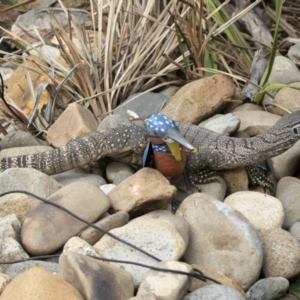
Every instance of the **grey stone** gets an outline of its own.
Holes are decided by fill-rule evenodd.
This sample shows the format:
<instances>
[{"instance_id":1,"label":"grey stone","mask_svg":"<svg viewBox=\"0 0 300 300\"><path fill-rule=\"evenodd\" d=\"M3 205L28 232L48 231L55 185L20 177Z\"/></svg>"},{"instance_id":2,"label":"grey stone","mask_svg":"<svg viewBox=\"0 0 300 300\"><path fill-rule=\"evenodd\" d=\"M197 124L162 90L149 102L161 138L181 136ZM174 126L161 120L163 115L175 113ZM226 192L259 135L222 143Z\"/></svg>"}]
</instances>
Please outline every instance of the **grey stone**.
<instances>
[{"instance_id":1,"label":"grey stone","mask_svg":"<svg viewBox=\"0 0 300 300\"><path fill-rule=\"evenodd\" d=\"M289 48L291 49L289 49L287 54L290 60L294 63L298 65L300 64L300 54L299 56L300 50L300 43L298 43L294 44L294 45Z\"/></svg>"},{"instance_id":2,"label":"grey stone","mask_svg":"<svg viewBox=\"0 0 300 300\"><path fill-rule=\"evenodd\" d=\"M124 163L120 162L110 162L107 166L106 171L106 175L107 179L109 182L113 182L116 175L121 171L125 171L132 174L134 173L133 169L128 165Z\"/></svg>"},{"instance_id":3,"label":"grey stone","mask_svg":"<svg viewBox=\"0 0 300 300\"><path fill-rule=\"evenodd\" d=\"M282 277L268 277L270 278L265 278L258 281L247 291L246 295L246 299L249 300L270 300L277 299L282 296L286 293L289 287L289 281L286 279Z\"/></svg>"},{"instance_id":4,"label":"grey stone","mask_svg":"<svg viewBox=\"0 0 300 300\"><path fill-rule=\"evenodd\" d=\"M227 135L234 132L238 129L240 122L239 118L234 115L235 114L229 113L228 114L222 115L218 114L204 121L199 124L200 127L204 127L210 130L220 134Z\"/></svg>"},{"instance_id":5,"label":"grey stone","mask_svg":"<svg viewBox=\"0 0 300 300\"><path fill-rule=\"evenodd\" d=\"M294 238L300 243L300 222L297 222L293 224L289 229L289 231Z\"/></svg>"},{"instance_id":6,"label":"grey stone","mask_svg":"<svg viewBox=\"0 0 300 300\"><path fill-rule=\"evenodd\" d=\"M37 37L36 31L32 28L36 28L41 36L45 39L51 39L54 34L52 26L55 26L55 22L48 12L47 10L35 9L31 9L23 14L19 15L15 22L12 26L11 31L15 34L24 39L28 42L31 43L35 41L39 41L39 37ZM81 10L71 9L70 12L73 21L79 26L84 26L86 29L93 24L91 22L88 18L88 12ZM52 10L56 20L59 22L60 26L66 28L69 24L68 19L63 10Z\"/></svg>"},{"instance_id":7,"label":"grey stone","mask_svg":"<svg viewBox=\"0 0 300 300\"><path fill-rule=\"evenodd\" d=\"M133 174L132 170L131 172L125 170L123 171L119 171L115 176L113 182L113 184L117 185L132 175Z\"/></svg>"},{"instance_id":8,"label":"grey stone","mask_svg":"<svg viewBox=\"0 0 300 300\"><path fill-rule=\"evenodd\" d=\"M287 84L300 81L300 72L296 65L289 59L287 57L281 56L276 56L274 62L272 70L270 76L268 80L268 83L283 83Z\"/></svg>"},{"instance_id":9,"label":"grey stone","mask_svg":"<svg viewBox=\"0 0 300 300\"><path fill-rule=\"evenodd\" d=\"M35 137L31 134L28 132L16 131L8 133L8 134L1 140L0 145L1 150L7 148L21 147L30 146L46 146L50 145L46 142Z\"/></svg>"},{"instance_id":10,"label":"grey stone","mask_svg":"<svg viewBox=\"0 0 300 300\"><path fill-rule=\"evenodd\" d=\"M107 131L107 130L115 127L121 124L124 124L129 123L129 119L127 114L127 116L117 114L113 115L110 115L103 119L100 123L97 128L97 131L102 132Z\"/></svg>"},{"instance_id":11,"label":"grey stone","mask_svg":"<svg viewBox=\"0 0 300 300\"><path fill-rule=\"evenodd\" d=\"M76 169L58 174L52 175L51 177L64 186L76 182L88 182L98 187L101 185L106 184L106 183L105 179L98 175L94 174L90 174L81 169Z\"/></svg>"},{"instance_id":12,"label":"grey stone","mask_svg":"<svg viewBox=\"0 0 300 300\"><path fill-rule=\"evenodd\" d=\"M217 300L215 299L222 300L245 300L245 296L244 298L240 293L233 289L227 286L223 285L219 285L215 284L216 285L210 285L196 290L182 298L182 300Z\"/></svg>"},{"instance_id":13,"label":"grey stone","mask_svg":"<svg viewBox=\"0 0 300 300\"><path fill-rule=\"evenodd\" d=\"M57 191L61 188L61 184L60 184L49 176L37 170L29 168L11 168L13 169L8 169L3 172L0 176L0 194L10 191L19 190L24 190L32 193L38 196L45 198Z\"/></svg>"},{"instance_id":14,"label":"grey stone","mask_svg":"<svg viewBox=\"0 0 300 300\"><path fill-rule=\"evenodd\" d=\"M281 201L284 211L285 216L282 228L288 229L296 222L300 221L300 181L298 178L292 177L287 176L280 179L277 186L276 197Z\"/></svg>"},{"instance_id":15,"label":"grey stone","mask_svg":"<svg viewBox=\"0 0 300 300\"><path fill-rule=\"evenodd\" d=\"M171 98L170 96L160 94L156 93L149 92L145 94L134 94L127 99L122 105L118 107L114 110L114 114L118 114L127 117L127 110L130 110L138 114L141 119L145 119L151 115L159 112L163 108L164 104L168 103Z\"/></svg>"}]
</instances>

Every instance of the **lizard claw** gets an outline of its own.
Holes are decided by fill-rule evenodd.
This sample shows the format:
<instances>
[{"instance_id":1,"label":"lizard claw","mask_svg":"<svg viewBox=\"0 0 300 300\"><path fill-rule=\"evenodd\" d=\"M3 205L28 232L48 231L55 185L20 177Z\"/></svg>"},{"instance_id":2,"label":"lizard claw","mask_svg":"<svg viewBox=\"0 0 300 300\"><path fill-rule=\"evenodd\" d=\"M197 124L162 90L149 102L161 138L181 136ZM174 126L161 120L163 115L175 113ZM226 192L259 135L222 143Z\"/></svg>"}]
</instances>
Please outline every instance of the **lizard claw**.
<instances>
[{"instance_id":1,"label":"lizard claw","mask_svg":"<svg viewBox=\"0 0 300 300\"><path fill-rule=\"evenodd\" d=\"M261 186L265 188L263 189L269 189L272 194L274 194L274 184L267 178L266 174L267 170L265 167L258 165L252 165L250 166L246 166L245 168L247 172L251 186Z\"/></svg>"},{"instance_id":2,"label":"lizard claw","mask_svg":"<svg viewBox=\"0 0 300 300\"><path fill-rule=\"evenodd\" d=\"M199 192L201 192L201 184L206 184L215 182L219 182L220 181L216 178L214 177L217 175L216 171L208 169L202 169L204 170L188 171L187 172L187 176L189 180L191 185L195 187L198 191Z\"/></svg>"}]
</instances>

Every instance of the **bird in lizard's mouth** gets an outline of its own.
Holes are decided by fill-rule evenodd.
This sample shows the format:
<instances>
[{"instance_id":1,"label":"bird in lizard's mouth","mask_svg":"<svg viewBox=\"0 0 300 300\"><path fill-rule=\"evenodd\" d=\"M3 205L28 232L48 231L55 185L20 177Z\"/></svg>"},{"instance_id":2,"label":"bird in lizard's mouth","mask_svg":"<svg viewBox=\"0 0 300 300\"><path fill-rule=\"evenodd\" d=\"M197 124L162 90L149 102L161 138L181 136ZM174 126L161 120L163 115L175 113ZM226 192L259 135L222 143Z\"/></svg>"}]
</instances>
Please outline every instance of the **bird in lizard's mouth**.
<instances>
[{"instance_id":1,"label":"bird in lizard's mouth","mask_svg":"<svg viewBox=\"0 0 300 300\"><path fill-rule=\"evenodd\" d=\"M146 121L146 131L148 136L150 140L154 158L155 166L161 173L168 177L176 178L182 174L184 170L186 161L186 155L185 150L187 149L193 152L196 152L196 149L184 138L180 134L176 125L175 122L168 117L162 114L158 113L149 117Z\"/></svg>"}]
</instances>

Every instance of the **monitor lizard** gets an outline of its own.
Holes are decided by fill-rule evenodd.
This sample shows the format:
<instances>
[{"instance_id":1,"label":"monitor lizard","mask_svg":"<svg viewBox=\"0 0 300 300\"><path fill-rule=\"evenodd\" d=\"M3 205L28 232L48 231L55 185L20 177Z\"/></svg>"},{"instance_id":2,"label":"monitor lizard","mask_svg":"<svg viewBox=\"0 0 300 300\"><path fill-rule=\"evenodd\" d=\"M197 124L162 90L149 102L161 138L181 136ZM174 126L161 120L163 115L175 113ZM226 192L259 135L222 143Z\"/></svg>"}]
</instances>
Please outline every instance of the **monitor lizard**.
<instances>
[{"instance_id":1,"label":"monitor lizard","mask_svg":"<svg viewBox=\"0 0 300 300\"><path fill-rule=\"evenodd\" d=\"M279 155L296 143L300 138L300 110L282 117L276 124L267 131L254 137L246 138L236 138L218 134L207 129L194 125L176 122L179 133L196 148L196 152L187 152L186 169L189 178L192 183L198 183L197 171L206 169L213 170L230 169L252 165L272 157ZM126 124L121 124L104 132L95 132L83 137L78 137L63 147L52 150L47 152L35 154L3 158L0 163L0 170L3 171L9 168L34 168L50 175L59 173L82 166L105 157L121 158L127 162L137 165L142 165L142 153L149 139L145 127L145 121L135 118Z\"/></svg>"}]
</instances>

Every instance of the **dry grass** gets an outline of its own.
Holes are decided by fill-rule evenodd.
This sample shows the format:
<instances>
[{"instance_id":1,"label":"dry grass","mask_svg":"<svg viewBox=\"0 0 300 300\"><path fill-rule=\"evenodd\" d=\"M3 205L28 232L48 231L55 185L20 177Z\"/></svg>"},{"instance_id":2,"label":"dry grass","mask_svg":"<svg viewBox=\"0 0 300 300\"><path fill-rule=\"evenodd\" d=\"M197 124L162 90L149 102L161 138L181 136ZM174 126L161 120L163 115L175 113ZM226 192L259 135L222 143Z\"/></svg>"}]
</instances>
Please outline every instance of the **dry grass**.
<instances>
[{"instance_id":1,"label":"dry grass","mask_svg":"<svg viewBox=\"0 0 300 300\"><path fill-rule=\"evenodd\" d=\"M146 1L131 1L127 0L109 1L105 6L101 0L99 6L92 0L90 1L91 11L90 17L93 23L92 30L88 31L74 23L68 11L60 0L59 2L69 19L70 27L64 28L53 18L57 25L53 28L61 55L65 59L66 65L51 61L47 70L40 71L51 77L52 81L47 87L51 92L52 106L59 106L63 107L68 103L77 101L90 108L99 121L102 119L131 95L136 92L159 91L162 87L174 84L181 85L188 81L208 75L213 72L224 72L233 77L237 85L241 87L249 77L254 48L254 44L249 35L243 34L232 24L236 19L241 18L247 9L234 18L230 17L224 8L228 1L222 4L217 0L210 0L188 1L183 0L159 1L152 0ZM295 33L293 25L298 25L298 19L294 18L291 26L291 19L287 19L281 28L285 35L291 36ZM54 119L50 116L37 125L34 118L28 119L26 124L31 123L39 130L45 129ZM274 9L269 7L266 10L271 19ZM26 46L26 41L20 41L17 36L11 38ZM12 56L5 59L16 61L16 56ZM63 102L61 95L68 100ZM27 51L32 46L27 44ZM290 13L289 5L286 12ZM41 39L41 44L47 43Z\"/></svg>"}]
</instances>

